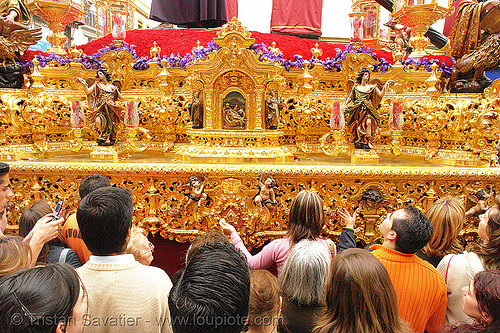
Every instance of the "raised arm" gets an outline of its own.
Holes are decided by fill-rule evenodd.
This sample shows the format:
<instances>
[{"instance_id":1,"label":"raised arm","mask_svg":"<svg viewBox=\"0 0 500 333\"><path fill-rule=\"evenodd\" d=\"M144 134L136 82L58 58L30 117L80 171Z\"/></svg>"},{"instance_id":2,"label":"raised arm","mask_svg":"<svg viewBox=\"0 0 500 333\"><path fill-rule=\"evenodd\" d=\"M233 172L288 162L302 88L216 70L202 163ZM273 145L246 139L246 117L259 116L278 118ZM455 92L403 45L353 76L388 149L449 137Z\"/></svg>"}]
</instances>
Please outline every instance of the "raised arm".
<instances>
[{"instance_id":1,"label":"raised arm","mask_svg":"<svg viewBox=\"0 0 500 333\"><path fill-rule=\"evenodd\" d=\"M339 217L344 221L345 227L340 236L337 247L337 251L340 252L349 248L356 248L356 237L354 231L355 223L357 215L356 210L351 216L346 208L342 208L338 213Z\"/></svg>"},{"instance_id":2,"label":"raised arm","mask_svg":"<svg viewBox=\"0 0 500 333\"><path fill-rule=\"evenodd\" d=\"M376 86L375 89L377 94L381 99L384 96L389 87L393 85L394 83L394 81L392 80L388 80L384 85L382 90L379 90Z\"/></svg>"},{"instance_id":3,"label":"raised arm","mask_svg":"<svg viewBox=\"0 0 500 333\"><path fill-rule=\"evenodd\" d=\"M87 95L92 94L95 90L95 84L93 85L89 88L86 82L81 78L79 77L75 80L79 83L81 83L84 89L85 94Z\"/></svg>"},{"instance_id":4,"label":"raised arm","mask_svg":"<svg viewBox=\"0 0 500 333\"><path fill-rule=\"evenodd\" d=\"M119 89L117 87L116 92L117 90L117 96L119 100L124 100L124 98Z\"/></svg>"},{"instance_id":5,"label":"raised arm","mask_svg":"<svg viewBox=\"0 0 500 333\"><path fill-rule=\"evenodd\" d=\"M257 183L260 188L263 188L264 186L264 185L261 180L262 179L263 171L260 171L260 172L257 178Z\"/></svg>"},{"instance_id":6,"label":"raised arm","mask_svg":"<svg viewBox=\"0 0 500 333\"><path fill-rule=\"evenodd\" d=\"M29 234L25 237L24 242L28 243L31 249L31 264L34 265L35 264L39 254L42 249L44 244L57 237L59 231L59 227L63 224L64 219L61 217L55 221L51 221L54 214L50 213L39 219Z\"/></svg>"},{"instance_id":7,"label":"raised arm","mask_svg":"<svg viewBox=\"0 0 500 333\"><path fill-rule=\"evenodd\" d=\"M5 16L5 19L10 22L14 22L18 15L17 11L13 9L11 9L8 14L9 15Z\"/></svg>"},{"instance_id":8,"label":"raised arm","mask_svg":"<svg viewBox=\"0 0 500 333\"><path fill-rule=\"evenodd\" d=\"M223 217L219 222L220 227L222 231L225 235L229 235L231 239L231 243L238 249L239 249L246 258L249 265L250 269L263 269L271 267L275 260L274 252L275 247L272 242L264 247L260 252L255 255L250 254L246 248L241 238L238 234L236 230L231 224L227 223Z\"/></svg>"}]
</instances>

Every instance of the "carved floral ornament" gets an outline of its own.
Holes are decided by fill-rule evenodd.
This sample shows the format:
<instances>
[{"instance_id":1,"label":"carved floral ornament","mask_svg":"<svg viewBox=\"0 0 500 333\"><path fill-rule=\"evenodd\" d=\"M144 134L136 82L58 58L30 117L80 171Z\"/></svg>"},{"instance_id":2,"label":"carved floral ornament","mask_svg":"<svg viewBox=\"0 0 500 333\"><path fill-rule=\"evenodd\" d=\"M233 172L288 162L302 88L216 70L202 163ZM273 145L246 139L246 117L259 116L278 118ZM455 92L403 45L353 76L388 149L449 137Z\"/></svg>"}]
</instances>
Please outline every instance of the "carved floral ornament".
<instances>
[{"instance_id":1,"label":"carved floral ornament","mask_svg":"<svg viewBox=\"0 0 500 333\"><path fill-rule=\"evenodd\" d=\"M15 206L10 219L17 222L19 213L35 199L44 199L54 204L59 200L66 201L73 210L77 208L79 183L87 175L98 173L110 176L112 184L133 191L135 204L134 223L144 227L154 233L160 233L163 237L183 242L192 240L199 232L216 228L219 219L228 215L245 239L245 243L250 247L257 247L267 240L281 237L286 229L289 208L293 199L299 191L304 189L316 191L323 198L326 220L324 235L336 239L343 227L335 213L337 209L344 207L352 211L359 206L363 193L369 189L377 189L385 202L381 207L361 207L356 229L357 236L368 242L380 236L377 227L386 214L409 203L425 210L438 198L450 195L461 198L469 206L467 195L488 188L498 188L500 171L493 169L424 169L404 167L313 167L309 166L281 167L268 167L263 170L266 175L273 175L277 185L276 191L276 214L265 208L261 211L252 201L259 191L256 181L257 173L255 167L238 165L233 167L205 166L184 166L149 164L93 164L21 162L13 162L10 167ZM188 190L183 186L193 174L204 180L205 192L208 196L206 203L200 206L192 205L185 210ZM475 219L470 217L462 233L470 238L475 228Z\"/></svg>"},{"instance_id":2,"label":"carved floral ornament","mask_svg":"<svg viewBox=\"0 0 500 333\"><path fill-rule=\"evenodd\" d=\"M249 59L244 72L228 71L226 67L213 68L203 61L195 65L193 75L187 80L189 73L173 68L166 85L170 102L165 105L160 97L165 95L155 76L161 70L153 68L137 73L131 69L130 57L109 55L109 63L104 65L115 70L120 77L125 77L122 93L127 100L140 102L137 109L140 122L153 138L151 143L154 148L156 138L165 137L164 123L173 124L169 131L181 134L187 129L184 110L194 91L205 89L204 103L217 100L216 91L210 93L210 82L224 73L217 73L218 69L226 71L225 84L240 85L245 91L246 87L239 78L247 76L279 92L279 97L286 104L281 113L284 134L292 138L297 138L297 130L314 123L314 131L303 131L305 136L298 137L301 151L310 153L322 151L319 138L329 132L330 108L325 106L345 100L345 82L352 72L347 70L337 73L321 73L318 67L309 72L313 79L313 89L306 97L299 95L299 84L300 71L276 72L274 65L254 68L257 63ZM431 98L419 89L426 87L424 82L429 75L424 72L411 73L397 68L379 76L383 82L390 78L395 79L394 92L388 92L380 107L382 128L374 141L383 151L383 141L392 135L389 125L390 104L403 100L404 125L400 134L402 138L400 150L403 155L414 154L423 158L428 155L426 142L408 147L408 139L434 137L431 133L443 128L439 139L440 147L433 156L437 156L450 140L462 142L461 147L470 147L460 152L460 156L467 156L472 161L483 158L482 166L496 159L491 152L491 144L498 134L492 126L486 126L481 120L487 112L477 111L489 109L495 114L495 102L498 98L498 83L493 84L483 97L476 95L463 95L460 99L444 94ZM7 141L22 144L25 152L41 153L36 146L29 146L34 141L30 136L37 135L37 141L46 141L44 152L50 152L62 145L54 145L53 135L58 133L63 142L71 140L67 135L70 131L68 112L72 101L79 100L85 105L80 91L76 90L72 78L77 76L88 77L96 76L93 72L70 66L63 68L41 68L43 88L39 93L28 94L18 90L6 90L0 98L0 103L3 115L0 119L10 130L5 135ZM263 87L258 97L262 104L266 93ZM92 133L84 128L83 142ZM37 124L25 120L33 117L36 112ZM22 137L16 134L16 128L25 133ZM121 132L122 142L126 141L126 134ZM169 142L167 146L175 147L175 140ZM455 152L442 151L452 157ZM42 124L46 134L39 132ZM10 149L2 146L3 154ZM341 151L346 152L348 148L347 144ZM168 112L156 112L167 108ZM53 86L44 86L52 81Z\"/></svg>"},{"instance_id":3,"label":"carved floral ornament","mask_svg":"<svg viewBox=\"0 0 500 333\"><path fill-rule=\"evenodd\" d=\"M383 82L393 79L395 84L383 99L380 108L380 130L375 134L374 147L378 154L392 159L429 161L429 168L341 167L310 167L292 164L287 158L297 155L308 157L321 154L329 166L353 153L348 131L340 127L331 128L331 113L346 99L348 78L354 78L359 68L371 66L373 58L347 53L344 66L340 72L327 72L320 66L305 69L292 67L288 72L272 63L263 61L248 46L254 42L245 28L232 21L218 35L219 48L189 66L187 71L170 67L166 61L150 63L148 69L136 71L129 53L123 50L106 54L104 64L122 84L122 93L127 103L134 102L139 120L137 129L118 129L116 149L121 156L147 154L154 156L177 157L182 147L189 151L189 156L202 162L223 156L226 148L233 148L234 164L241 153L252 154L254 161L272 159L279 155L288 167L270 167L264 173L272 174L278 184L276 213L259 212L251 200L258 190L255 181L255 165L213 166L199 168L186 164L75 164L14 162L12 168L13 186L16 192L16 214L35 197L45 197L53 204L59 197L72 203L76 200L78 184L83 177L94 172L110 175L114 184L133 190L136 201L135 223L144 225L168 238L187 242L202 230L213 228L222 214L229 214L241 231L246 230L246 243L253 247L283 234L290 202L300 189L314 189L323 196L326 211L331 213L340 207L354 208L365 189L377 185L388 203L383 209L390 211L410 202L424 209L438 197L453 195L463 198L481 188L498 185L497 169L450 169L430 163L472 167L484 167L497 162L495 141L499 139L499 80L486 90L484 95L470 94L457 95L441 93L440 82L435 81L429 86L430 73L402 66L394 66L384 73L372 74ZM0 157L11 160L65 154L84 154L94 148L95 134L89 122L72 127L70 120L73 103L79 104L87 118L88 112L84 94L75 83L76 77L93 78L96 71L84 69L80 63L69 63L62 66L49 65L32 73L32 89L3 90L0 99ZM250 127L246 131L223 130L220 120L221 102L228 92L235 90L247 99ZM205 191L211 199L206 205L173 215L168 213L185 205L185 191L180 187L193 175L208 179ZM275 91L280 102L280 123L275 130L265 130L265 100L269 90ZM188 107L197 91L204 107L204 127L196 131L190 126ZM358 234L368 241L377 235L376 220L360 221ZM328 216L324 233L335 237L341 228L336 217ZM401 117L394 120L394 103Z\"/></svg>"}]
</instances>

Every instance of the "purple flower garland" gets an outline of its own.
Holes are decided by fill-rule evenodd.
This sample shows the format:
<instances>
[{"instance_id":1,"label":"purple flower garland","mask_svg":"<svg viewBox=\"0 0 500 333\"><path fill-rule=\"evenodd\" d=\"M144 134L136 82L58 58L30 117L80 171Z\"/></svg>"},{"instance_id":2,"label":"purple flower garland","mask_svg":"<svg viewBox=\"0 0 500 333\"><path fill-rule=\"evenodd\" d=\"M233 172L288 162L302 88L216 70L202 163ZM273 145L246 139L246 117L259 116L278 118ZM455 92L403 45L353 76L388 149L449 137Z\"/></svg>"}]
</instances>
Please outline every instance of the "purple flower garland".
<instances>
[{"instance_id":1,"label":"purple flower garland","mask_svg":"<svg viewBox=\"0 0 500 333\"><path fill-rule=\"evenodd\" d=\"M366 46L354 49L353 44L348 44L343 50L336 48L336 56L332 58L328 57L324 60L312 58L308 61L312 64L322 65L325 71L334 72L340 72L342 68L342 64L345 59L347 54L352 53L366 53L378 62L374 66L373 71L383 73L387 72L392 66L385 58L380 58L378 59L372 49ZM303 68L303 63L305 60L299 55L294 55L294 59L293 61L285 59L282 53L276 54L269 50L264 43L259 44L253 44L250 48L259 54L259 60L263 61L267 60L284 66L287 71L294 67ZM407 66L412 65L417 69L424 67L429 73L431 70L431 66L434 62L439 64L438 71L442 71L448 74L450 73L453 66L447 66L443 61L440 65L438 59L427 60L427 58L419 59L413 59L409 58L403 61L403 65Z\"/></svg>"},{"instance_id":2,"label":"purple flower garland","mask_svg":"<svg viewBox=\"0 0 500 333\"><path fill-rule=\"evenodd\" d=\"M96 53L91 56L83 55L79 58L72 58L68 55L58 55L50 52L48 56L37 55L38 65L43 68L52 62L56 62L60 64L66 64L72 62L80 62L85 69L96 69L100 67L102 63L101 58L109 51L119 51L123 50L129 52L134 60L133 68L136 70L144 70L148 69L152 60L148 57L138 57L134 49L134 45L123 42L119 47L113 43L100 49ZM369 55L378 62L374 65L374 72L384 73L391 68L391 64L383 58L377 59L376 55L371 48L364 46L360 48L354 48L352 44L348 44L344 49L336 48L336 54L333 58L328 57L324 60L312 58L308 60L310 64L321 65L325 71L334 72L340 72L342 68L342 64L348 53L365 53ZM213 51L221 49L214 41L210 41L206 48L198 47L193 48L191 52L183 56L171 54L170 56L163 56L167 61L169 67L178 67L183 70L186 70L187 66L207 57ZM250 45L250 49L254 50L259 56L259 61L269 61L283 66L287 72L292 68L304 68L305 59L300 55L295 55L293 60L285 59L282 53L276 54L269 49L264 43ZM427 58L417 59L408 58L401 63L406 66L412 66L417 69L423 68L430 73L432 63L440 63L437 59L428 60ZM21 61L16 63L21 66L23 73L28 72L28 68L33 66L32 61ZM439 65L438 70L450 75L453 66L446 66L444 62ZM156 61L161 66L161 60Z\"/></svg>"},{"instance_id":3,"label":"purple flower garland","mask_svg":"<svg viewBox=\"0 0 500 333\"><path fill-rule=\"evenodd\" d=\"M445 73L448 75L451 74L451 69L452 71L453 66L446 66L444 62L440 64L438 60L437 59L433 59L429 60L425 57L424 58L418 59L408 58L401 63L405 66L414 66L415 69L425 68L426 72L431 72L432 70L431 65L435 63L436 63L440 66L436 69Z\"/></svg>"}]
</instances>

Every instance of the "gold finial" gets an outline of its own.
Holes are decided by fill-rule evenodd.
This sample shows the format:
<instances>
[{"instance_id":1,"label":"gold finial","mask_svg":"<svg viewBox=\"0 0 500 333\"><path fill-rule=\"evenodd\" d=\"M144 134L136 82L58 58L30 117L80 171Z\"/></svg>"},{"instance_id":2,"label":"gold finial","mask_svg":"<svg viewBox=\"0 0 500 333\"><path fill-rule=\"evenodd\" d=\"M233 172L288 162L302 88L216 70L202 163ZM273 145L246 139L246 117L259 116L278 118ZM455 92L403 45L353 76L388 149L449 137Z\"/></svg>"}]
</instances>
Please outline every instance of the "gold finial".
<instances>
[{"instance_id":1,"label":"gold finial","mask_svg":"<svg viewBox=\"0 0 500 333\"><path fill-rule=\"evenodd\" d=\"M426 91L429 94L438 94L439 92L436 86L439 82L440 80L437 76L437 71L438 65L434 62L431 66L432 72L430 76L425 82L428 87Z\"/></svg>"},{"instance_id":2,"label":"gold finial","mask_svg":"<svg viewBox=\"0 0 500 333\"><path fill-rule=\"evenodd\" d=\"M30 87L31 92L32 91L38 92L45 87L42 82L42 81L44 77L39 71L38 69L38 65L39 61L35 57L32 61L33 65L33 72L31 75L33 82Z\"/></svg>"},{"instance_id":3,"label":"gold finial","mask_svg":"<svg viewBox=\"0 0 500 333\"><path fill-rule=\"evenodd\" d=\"M161 51L161 48L158 46L157 45L156 41L153 42L153 47L150 48L150 56L153 60L157 60L160 55Z\"/></svg>"},{"instance_id":4,"label":"gold finial","mask_svg":"<svg viewBox=\"0 0 500 333\"><path fill-rule=\"evenodd\" d=\"M242 26L241 22L239 22L237 18L233 17L230 21L225 24L220 28L218 28L217 35L220 39L226 35L231 32L238 32L242 34L244 38L250 38L252 34L247 31L246 27Z\"/></svg>"},{"instance_id":5,"label":"gold finial","mask_svg":"<svg viewBox=\"0 0 500 333\"><path fill-rule=\"evenodd\" d=\"M198 39L197 42L196 49L201 49L202 48L201 45L200 41Z\"/></svg>"},{"instance_id":6,"label":"gold finial","mask_svg":"<svg viewBox=\"0 0 500 333\"><path fill-rule=\"evenodd\" d=\"M71 58L80 58L83 54L83 50L79 49L75 46L72 47L68 49L68 53L70 54Z\"/></svg>"},{"instance_id":7,"label":"gold finial","mask_svg":"<svg viewBox=\"0 0 500 333\"><path fill-rule=\"evenodd\" d=\"M317 43L316 43L314 48L311 48L312 58L317 59L322 55L322 49L319 48L319 44Z\"/></svg>"},{"instance_id":8,"label":"gold finial","mask_svg":"<svg viewBox=\"0 0 500 333\"><path fill-rule=\"evenodd\" d=\"M276 43L273 41L269 50L275 55L279 55L281 52L281 50L280 49L276 47Z\"/></svg>"}]
</instances>

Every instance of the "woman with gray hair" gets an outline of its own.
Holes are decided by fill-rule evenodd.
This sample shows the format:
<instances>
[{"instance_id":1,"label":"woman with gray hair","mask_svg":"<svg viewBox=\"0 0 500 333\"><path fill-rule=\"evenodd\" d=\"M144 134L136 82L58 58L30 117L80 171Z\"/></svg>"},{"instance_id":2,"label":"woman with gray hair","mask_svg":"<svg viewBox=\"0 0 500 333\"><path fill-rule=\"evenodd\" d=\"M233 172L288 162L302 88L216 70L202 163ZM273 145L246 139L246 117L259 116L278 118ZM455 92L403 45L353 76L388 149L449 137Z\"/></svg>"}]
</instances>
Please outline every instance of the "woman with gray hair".
<instances>
[{"instance_id":1,"label":"woman with gray hair","mask_svg":"<svg viewBox=\"0 0 500 333\"><path fill-rule=\"evenodd\" d=\"M331 260L331 256L329 252L322 244L315 241L304 239L297 243L292 249L289 256L285 262L283 269L279 278L279 283L283 299L282 302L282 314L283 322L278 332L295 332L302 333L311 332L315 325L316 320L321 314L325 305L326 283Z\"/></svg>"}]
</instances>

